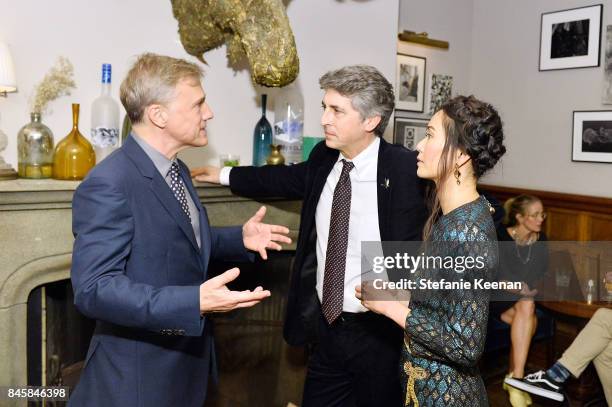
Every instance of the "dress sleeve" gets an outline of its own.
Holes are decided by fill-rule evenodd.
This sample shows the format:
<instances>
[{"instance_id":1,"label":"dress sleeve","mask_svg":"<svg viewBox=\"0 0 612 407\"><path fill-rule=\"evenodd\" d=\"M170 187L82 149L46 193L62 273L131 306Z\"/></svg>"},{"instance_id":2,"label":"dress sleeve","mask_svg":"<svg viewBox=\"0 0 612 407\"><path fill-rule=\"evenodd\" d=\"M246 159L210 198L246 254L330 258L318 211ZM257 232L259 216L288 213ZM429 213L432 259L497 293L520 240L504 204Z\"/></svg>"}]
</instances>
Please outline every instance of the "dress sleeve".
<instances>
[{"instance_id":1,"label":"dress sleeve","mask_svg":"<svg viewBox=\"0 0 612 407\"><path fill-rule=\"evenodd\" d=\"M427 357L447 363L468 367L475 366L480 358L485 344L490 294L488 290L474 288L472 289L456 289L441 291L429 298L411 304L412 308L405 322L405 331L411 342L416 342L425 352ZM497 260L497 242L491 240L479 227L473 225L468 227L470 231L469 240L459 243L453 250L455 257L466 256L476 257L485 255L487 260L481 269L474 268L466 269L463 273L457 274L455 280L462 279L473 283L475 280L490 281L492 271ZM456 270L448 270L447 273L456 273Z\"/></svg>"}]
</instances>

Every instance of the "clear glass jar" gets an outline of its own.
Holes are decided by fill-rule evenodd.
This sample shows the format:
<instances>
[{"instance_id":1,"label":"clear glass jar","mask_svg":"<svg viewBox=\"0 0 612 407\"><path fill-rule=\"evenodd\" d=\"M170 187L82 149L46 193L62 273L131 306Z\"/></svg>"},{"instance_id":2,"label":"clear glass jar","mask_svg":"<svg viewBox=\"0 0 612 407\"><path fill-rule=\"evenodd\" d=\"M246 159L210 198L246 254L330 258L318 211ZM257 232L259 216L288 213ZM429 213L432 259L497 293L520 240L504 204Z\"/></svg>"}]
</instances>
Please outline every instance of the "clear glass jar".
<instances>
[{"instance_id":1,"label":"clear glass jar","mask_svg":"<svg viewBox=\"0 0 612 407\"><path fill-rule=\"evenodd\" d=\"M50 178L52 175L53 164L54 144L53 134L49 128L41 122L41 113L34 112L30 114L31 122L21 128L18 134L17 140L18 156L18 175L22 178L32 178L36 179L45 178Z\"/></svg>"}]
</instances>

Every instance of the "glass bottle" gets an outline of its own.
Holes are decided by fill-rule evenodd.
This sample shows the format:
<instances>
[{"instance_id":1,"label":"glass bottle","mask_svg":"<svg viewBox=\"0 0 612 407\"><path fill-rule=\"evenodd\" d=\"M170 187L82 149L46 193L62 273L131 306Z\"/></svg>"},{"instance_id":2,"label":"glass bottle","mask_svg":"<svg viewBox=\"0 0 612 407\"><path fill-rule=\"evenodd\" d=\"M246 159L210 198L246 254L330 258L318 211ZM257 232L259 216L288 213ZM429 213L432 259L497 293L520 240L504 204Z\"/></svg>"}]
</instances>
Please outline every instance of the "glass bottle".
<instances>
[{"instance_id":1,"label":"glass bottle","mask_svg":"<svg viewBox=\"0 0 612 407\"><path fill-rule=\"evenodd\" d=\"M265 164L267 158L270 154L270 144L272 144L272 128L266 117L267 94L262 94L261 100L262 112L262 116L255 126L253 138L253 166L261 166Z\"/></svg>"},{"instance_id":2,"label":"glass bottle","mask_svg":"<svg viewBox=\"0 0 612 407\"><path fill-rule=\"evenodd\" d=\"M92 105L91 116L91 139L96 155L97 162L101 161L120 146L119 119L119 107L118 103L111 95L111 77L112 69L111 64L102 64L102 76L101 95L95 99Z\"/></svg>"},{"instance_id":3,"label":"glass bottle","mask_svg":"<svg viewBox=\"0 0 612 407\"><path fill-rule=\"evenodd\" d=\"M82 180L96 163L95 153L91 143L78 131L79 117L79 104L72 104L73 127L70 133L58 143L55 152L53 171L53 178L63 180Z\"/></svg>"},{"instance_id":4,"label":"glass bottle","mask_svg":"<svg viewBox=\"0 0 612 407\"><path fill-rule=\"evenodd\" d=\"M281 145L286 164L294 164L302 161L304 112L303 111L303 100L301 92L299 88L295 83L280 90L275 102L274 129L274 144Z\"/></svg>"},{"instance_id":5,"label":"glass bottle","mask_svg":"<svg viewBox=\"0 0 612 407\"><path fill-rule=\"evenodd\" d=\"M18 175L22 178L31 178L36 179L49 178L52 176L54 145L53 135L50 129L41 122L41 114L37 112L30 113L31 122L22 127L19 131L17 138L18 160Z\"/></svg>"},{"instance_id":6,"label":"glass bottle","mask_svg":"<svg viewBox=\"0 0 612 407\"><path fill-rule=\"evenodd\" d=\"M586 300L588 305L591 305L593 302L594 298L594 281L593 279L589 279L587 285L587 291Z\"/></svg>"}]
</instances>

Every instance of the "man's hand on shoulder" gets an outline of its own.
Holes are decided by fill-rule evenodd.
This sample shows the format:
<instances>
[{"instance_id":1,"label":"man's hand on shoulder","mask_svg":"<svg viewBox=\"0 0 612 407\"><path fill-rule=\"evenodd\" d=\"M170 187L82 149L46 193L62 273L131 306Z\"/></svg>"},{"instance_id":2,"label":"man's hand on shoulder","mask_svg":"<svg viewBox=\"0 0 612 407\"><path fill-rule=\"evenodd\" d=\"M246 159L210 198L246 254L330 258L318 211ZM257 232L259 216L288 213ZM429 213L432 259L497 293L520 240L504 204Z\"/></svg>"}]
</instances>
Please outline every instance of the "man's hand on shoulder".
<instances>
[{"instance_id":1,"label":"man's hand on shoulder","mask_svg":"<svg viewBox=\"0 0 612 407\"><path fill-rule=\"evenodd\" d=\"M191 170L191 177L200 182L206 182L218 184L220 183L220 174L221 170L219 167L211 166L205 166L201 167L195 168Z\"/></svg>"},{"instance_id":2,"label":"man's hand on shoulder","mask_svg":"<svg viewBox=\"0 0 612 407\"><path fill-rule=\"evenodd\" d=\"M239 268L233 268L203 283L200 287L200 310L201 314L216 312L227 312L236 309L250 307L255 305L271 295L269 290L264 290L260 285L253 290L237 291L232 291L225 285L237 278L240 272Z\"/></svg>"}]
</instances>

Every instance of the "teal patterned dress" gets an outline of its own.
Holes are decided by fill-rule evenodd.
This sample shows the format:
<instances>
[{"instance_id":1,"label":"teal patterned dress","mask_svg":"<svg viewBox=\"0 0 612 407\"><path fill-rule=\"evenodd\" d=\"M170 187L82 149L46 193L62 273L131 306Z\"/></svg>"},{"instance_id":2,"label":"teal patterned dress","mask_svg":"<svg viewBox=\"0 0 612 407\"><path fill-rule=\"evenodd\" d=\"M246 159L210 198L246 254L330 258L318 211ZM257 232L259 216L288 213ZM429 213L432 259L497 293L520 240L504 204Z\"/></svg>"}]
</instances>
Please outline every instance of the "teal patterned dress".
<instances>
[{"instance_id":1,"label":"teal patterned dress","mask_svg":"<svg viewBox=\"0 0 612 407\"><path fill-rule=\"evenodd\" d=\"M404 345L402 353L401 370L406 406L430 407L447 406L460 407L488 406L486 391L477 366L484 347L488 315L489 290L450 290L414 290L409 306L411 311L406 320ZM461 206L441 217L434 226L427 248L427 255L485 257L484 267L471 269L458 273L453 269L417 270L417 278L473 281L480 278L491 282L497 259L497 240L489 204L483 196L474 201Z\"/></svg>"}]
</instances>

